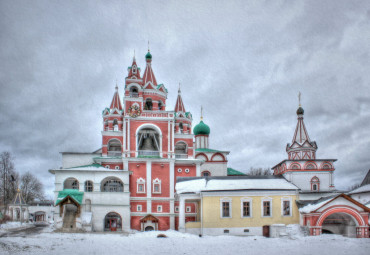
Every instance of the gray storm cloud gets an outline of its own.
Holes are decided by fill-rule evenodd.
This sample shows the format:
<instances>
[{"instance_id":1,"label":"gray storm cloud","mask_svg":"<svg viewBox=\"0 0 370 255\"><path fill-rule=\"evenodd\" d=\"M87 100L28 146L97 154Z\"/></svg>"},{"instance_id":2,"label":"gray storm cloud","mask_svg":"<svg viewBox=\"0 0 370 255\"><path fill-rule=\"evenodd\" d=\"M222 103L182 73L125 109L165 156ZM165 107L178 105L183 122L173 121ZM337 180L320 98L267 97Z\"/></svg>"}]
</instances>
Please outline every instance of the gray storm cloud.
<instances>
[{"instance_id":1,"label":"gray storm cloud","mask_svg":"<svg viewBox=\"0 0 370 255\"><path fill-rule=\"evenodd\" d=\"M102 110L110 104L116 80L122 97L124 80L135 50L138 63L144 70L148 39L153 57L153 68L158 81L165 84L169 91L167 109L174 108L178 84L182 83L182 94L186 109L192 112L195 124L199 121L200 105L204 107L205 121L211 128L211 147L231 151L228 164L235 169L247 170L252 166L271 167L286 158L285 146L292 138L296 123L297 94L301 90L306 124L311 139L316 141L319 147L317 156L323 158L337 158L335 179L337 187L343 189L360 181L370 167L370 43L370 4L366 1L272 1L31 1L1 1L0 6L0 96L0 149L11 151L15 157L17 170L21 172L30 171L37 174L45 185L48 195L53 189L53 177L47 170L61 165L59 151L93 151L101 146Z\"/></svg>"}]
</instances>

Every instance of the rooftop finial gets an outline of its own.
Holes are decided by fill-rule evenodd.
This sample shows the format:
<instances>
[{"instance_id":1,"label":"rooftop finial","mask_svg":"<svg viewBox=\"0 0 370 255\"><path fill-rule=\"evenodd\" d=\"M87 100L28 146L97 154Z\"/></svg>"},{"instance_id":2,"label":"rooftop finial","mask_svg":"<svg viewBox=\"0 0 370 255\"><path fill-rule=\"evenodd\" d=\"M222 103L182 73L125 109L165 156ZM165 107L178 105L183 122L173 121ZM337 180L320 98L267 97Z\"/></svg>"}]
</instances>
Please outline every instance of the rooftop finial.
<instances>
[{"instance_id":1,"label":"rooftop finial","mask_svg":"<svg viewBox=\"0 0 370 255\"><path fill-rule=\"evenodd\" d=\"M148 52L150 52L150 44L148 39Z\"/></svg>"},{"instance_id":2,"label":"rooftop finial","mask_svg":"<svg viewBox=\"0 0 370 255\"><path fill-rule=\"evenodd\" d=\"M201 105L201 122L203 119L203 107Z\"/></svg>"},{"instance_id":3,"label":"rooftop finial","mask_svg":"<svg viewBox=\"0 0 370 255\"><path fill-rule=\"evenodd\" d=\"M299 107L301 107L301 92L299 92L298 97L299 103Z\"/></svg>"},{"instance_id":4,"label":"rooftop finial","mask_svg":"<svg viewBox=\"0 0 370 255\"><path fill-rule=\"evenodd\" d=\"M178 94L179 93L181 93L181 83L179 82Z\"/></svg>"},{"instance_id":5,"label":"rooftop finial","mask_svg":"<svg viewBox=\"0 0 370 255\"><path fill-rule=\"evenodd\" d=\"M135 48L134 50L134 61L135 59Z\"/></svg>"},{"instance_id":6,"label":"rooftop finial","mask_svg":"<svg viewBox=\"0 0 370 255\"><path fill-rule=\"evenodd\" d=\"M115 89L118 90L117 79L116 80L116 84Z\"/></svg>"}]
</instances>

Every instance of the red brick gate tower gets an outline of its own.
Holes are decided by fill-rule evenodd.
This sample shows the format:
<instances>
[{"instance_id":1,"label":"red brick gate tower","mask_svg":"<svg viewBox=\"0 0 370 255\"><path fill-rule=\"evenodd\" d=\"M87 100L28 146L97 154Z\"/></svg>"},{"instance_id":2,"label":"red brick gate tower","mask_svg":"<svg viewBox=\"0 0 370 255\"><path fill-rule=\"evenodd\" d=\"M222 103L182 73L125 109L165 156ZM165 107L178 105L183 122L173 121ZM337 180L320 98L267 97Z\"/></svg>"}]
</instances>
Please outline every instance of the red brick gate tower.
<instances>
[{"instance_id":1,"label":"red brick gate tower","mask_svg":"<svg viewBox=\"0 0 370 255\"><path fill-rule=\"evenodd\" d=\"M179 88L175 111L167 110L166 100L168 91L163 84L158 84L152 68L152 56L149 50L146 56L146 67L142 77L134 57L132 64L128 69L128 75L125 80L125 91L123 101L123 109L120 103L117 88L110 108L105 109L103 113L104 123L102 155L105 159L103 165L109 167L114 167L130 171L130 182L131 228L138 230L160 229L158 230L175 229L178 210L174 195L176 176L200 176L200 165L202 161L194 158L194 149L192 129L192 113L186 112ZM196 215L196 204L190 203L185 206L188 220L194 219Z\"/></svg>"}]
</instances>

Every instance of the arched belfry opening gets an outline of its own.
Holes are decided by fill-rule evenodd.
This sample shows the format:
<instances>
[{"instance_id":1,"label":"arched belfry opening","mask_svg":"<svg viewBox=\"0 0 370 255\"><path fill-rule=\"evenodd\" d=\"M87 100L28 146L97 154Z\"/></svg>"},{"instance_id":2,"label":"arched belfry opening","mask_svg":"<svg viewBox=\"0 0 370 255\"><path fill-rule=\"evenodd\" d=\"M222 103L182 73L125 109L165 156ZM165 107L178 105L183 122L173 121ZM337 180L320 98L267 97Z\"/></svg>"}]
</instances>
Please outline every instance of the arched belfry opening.
<instances>
[{"instance_id":1,"label":"arched belfry opening","mask_svg":"<svg viewBox=\"0 0 370 255\"><path fill-rule=\"evenodd\" d=\"M177 142L175 146L175 157L178 158L187 158L187 144L185 142L179 141L181 142Z\"/></svg>"},{"instance_id":2,"label":"arched belfry opening","mask_svg":"<svg viewBox=\"0 0 370 255\"><path fill-rule=\"evenodd\" d=\"M153 106L153 103L151 98L147 98L145 102L144 110L152 110Z\"/></svg>"},{"instance_id":3,"label":"arched belfry opening","mask_svg":"<svg viewBox=\"0 0 370 255\"><path fill-rule=\"evenodd\" d=\"M138 97L139 96L139 92L137 87L133 86L130 88L129 96L130 94L130 97Z\"/></svg>"},{"instance_id":4,"label":"arched belfry opening","mask_svg":"<svg viewBox=\"0 0 370 255\"><path fill-rule=\"evenodd\" d=\"M151 128L142 128L138 133L137 139L139 140L137 141L138 147L138 155L141 156L159 156L160 150L160 136L158 132L155 129Z\"/></svg>"}]
</instances>

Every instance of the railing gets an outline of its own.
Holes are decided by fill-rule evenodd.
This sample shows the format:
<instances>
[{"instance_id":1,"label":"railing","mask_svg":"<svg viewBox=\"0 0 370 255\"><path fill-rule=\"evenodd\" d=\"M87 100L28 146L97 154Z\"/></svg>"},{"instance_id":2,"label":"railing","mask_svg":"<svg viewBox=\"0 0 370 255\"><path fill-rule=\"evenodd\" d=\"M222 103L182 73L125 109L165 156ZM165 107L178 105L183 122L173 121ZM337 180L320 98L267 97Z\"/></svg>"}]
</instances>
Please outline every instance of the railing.
<instances>
[{"instance_id":1,"label":"railing","mask_svg":"<svg viewBox=\"0 0 370 255\"><path fill-rule=\"evenodd\" d=\"M150 156L159 157L160 153L159 155L159 151L151 151L143 150L139 150L138 152L138 156Z\"/></svg>"},{"instance_id":2,"label":"railing","mask_svg":"<svg viewBox=\"0 0 370 255\"><path fill-rule=\"evenodd\" d=\"M186 154L175 154L175 158L180 159L184 159L188 158L188 155Z\"/></svg>"},{"instance_id":3,"label":"railing","mask_svg":"<svg viewBox=\"0 0 370 255\"><path fill-rule=\"evenodd\" d=\"M123 154L119 151L108 151L108 156L120 156Z\"/></svg>"},{"instance_id":4,"label":"railing","mask_svg":"<svg viewBox=\"0 0 370 255\"><path fill-rule=\"evenodd\" d=\"M139 93L135 92L130 92L129 96L132 97L139 97Z\"/></svg>"}]
</instances>

